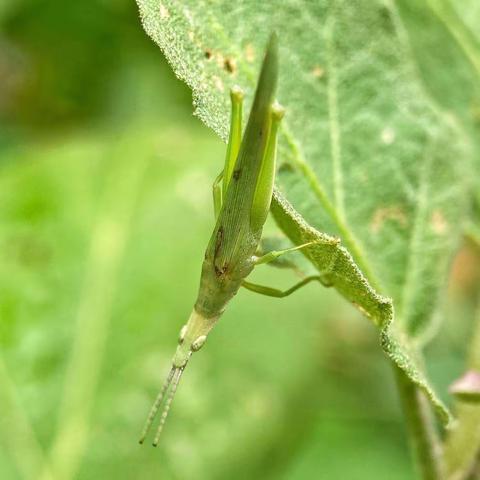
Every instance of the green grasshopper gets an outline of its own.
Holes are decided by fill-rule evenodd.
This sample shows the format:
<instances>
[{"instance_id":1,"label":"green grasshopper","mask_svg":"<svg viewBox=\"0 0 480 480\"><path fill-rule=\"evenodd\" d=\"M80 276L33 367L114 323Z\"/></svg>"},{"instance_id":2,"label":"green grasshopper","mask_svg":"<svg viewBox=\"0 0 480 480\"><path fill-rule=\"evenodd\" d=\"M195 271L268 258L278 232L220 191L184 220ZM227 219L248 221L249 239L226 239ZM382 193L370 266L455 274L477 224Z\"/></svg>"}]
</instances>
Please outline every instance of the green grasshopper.
<instances>
[{"instance_id":1,"label":"green grasshopper","mask_svg":"<svg viewBox=\"0 0 480 480\"><path fill-rule=\"evenodd\" d=\"M182 374L192 354L203 346L209 333L223 313L228 303L242 286L255 292L276 297L286 296L317 277L308 277L284 292L271 288L246 282L245 279L257 265L271 262L283 254L303 248L311 243L257 255L263 227L270 208L275 178L277 139L279 127L285 111L274 99L278 74L278 51L276 35L272 34L270 39L261 70L251 111L243 137L241 131L242 122L243 92L239 87L234 87L230 94L232 105L230 131L224 168L215 181L213 187L214 207L216 223L205 254L197 299L187 324L181 329L177 349L173 358L171 370L149 414L140 439L142 444L170 387L153 444L157 444Z\"/></svg>"}]
</instances>

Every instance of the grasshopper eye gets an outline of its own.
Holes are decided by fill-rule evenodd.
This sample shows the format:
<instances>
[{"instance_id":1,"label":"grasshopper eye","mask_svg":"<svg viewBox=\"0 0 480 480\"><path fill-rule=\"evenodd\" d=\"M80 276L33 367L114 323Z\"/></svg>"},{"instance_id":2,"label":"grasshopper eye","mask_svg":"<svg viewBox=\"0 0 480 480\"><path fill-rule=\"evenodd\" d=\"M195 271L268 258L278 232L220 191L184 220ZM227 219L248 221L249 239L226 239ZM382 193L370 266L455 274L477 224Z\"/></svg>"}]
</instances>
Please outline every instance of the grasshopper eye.
<instances>
[{"instance_id":1,"label":"grasshopper eye","mask_svg":"<svg viewBox=\"0 0 480 480\"><path fill-rule=\"evenodd\" d=\"M207 337L205 336L207 335L203 335L199 337L192 343L191 348L192 352L196 352L202 348L202 347L205 343Z\"/></svg>"},{"instance_id":2,"label":"grasshopper eye","mask_svg":"<svg viewBox=\"0 0 480 480\"><path fill-rule=\"evenodd\" d=\"M185 324L181 329L179 334L178 343L178 344L182 344L185 338L185 337L187 330L187 324Z\"/></svg>"}]
</instances>

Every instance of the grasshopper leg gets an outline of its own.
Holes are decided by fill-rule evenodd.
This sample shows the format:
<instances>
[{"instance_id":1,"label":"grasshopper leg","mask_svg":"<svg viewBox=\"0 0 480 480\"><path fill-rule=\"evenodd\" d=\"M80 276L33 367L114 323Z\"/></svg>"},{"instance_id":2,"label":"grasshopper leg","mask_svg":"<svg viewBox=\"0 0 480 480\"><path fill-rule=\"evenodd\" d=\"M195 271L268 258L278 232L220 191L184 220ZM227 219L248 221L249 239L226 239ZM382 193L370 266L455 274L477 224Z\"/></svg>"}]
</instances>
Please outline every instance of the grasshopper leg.
<instances>
[{"instance_id":1,"label":"grasshopper leg","mask_svg":"<svg viewBox=\"0 0 480 480\"><path fill-rule=\"evenodd\" d=\"M300 250L308 246L310 246L316 243L315 241L311 241L298 246L291 247L286 249L269 251L269 252L255 259L255 265L265 264L273 261L279 257L285 254Z\"/></svg>"},{"instance_id":2,"label":"grasshopper leg","mask_svg":"<svg viewBox=\"0 0 480 480\"><path fill-rule=\"evenodd\" d=\"M235 86L230 90L231 106L231 119L229 136L225 161L225 166L223 172L223 197L225 197L226 191L234 170L239 151L242 138L242 116L244 92L240 87Z\"/></svg>"},{"instance_id":3,"label":"grasshopper leg","mask_svg":"<svg viewBox=\"0 0 480 480\"><path fill-rule=\"evenodd\" d=\"M231 118L230 129L224 168L222 172L217 176L212 186L215 218L217 219L225 197L228 184L233 173L241 142L242 136L242 122L243 100L244 94L242 89L235 85L231 90L230 94L232 107L231 108Z\"/></svg>"},{"instance_id":4,"label":"grasshopper leg","mask_svg":"<svg viewBox=\"0 0 480 480\"><path fill-rule=\"evenodd\" d=\"M277 140L280 124L285 112L284 108L275 101L270 107L269 131L256 186L254 197L251 209L251 225L253 229L261 229L265 223L270 208L273 191L276 167Z\"/></svg>"},{"instance_id":5,"label":"grasshopper leg","mask_svg":"<svg viewBox=\"0 0 480 480\"><path fill-rule=\"evenodd\" d=\"M328 288L331 284L325 281L323 277L319 275L313 275L305 278L288 289L283 291L278 289L260 285L245 281L242 282L242 286L247 289L256 293L272 297L279 298L283 298L288 296L309 283L313 281L318 281Z\"/></svg>"}]
</instances>

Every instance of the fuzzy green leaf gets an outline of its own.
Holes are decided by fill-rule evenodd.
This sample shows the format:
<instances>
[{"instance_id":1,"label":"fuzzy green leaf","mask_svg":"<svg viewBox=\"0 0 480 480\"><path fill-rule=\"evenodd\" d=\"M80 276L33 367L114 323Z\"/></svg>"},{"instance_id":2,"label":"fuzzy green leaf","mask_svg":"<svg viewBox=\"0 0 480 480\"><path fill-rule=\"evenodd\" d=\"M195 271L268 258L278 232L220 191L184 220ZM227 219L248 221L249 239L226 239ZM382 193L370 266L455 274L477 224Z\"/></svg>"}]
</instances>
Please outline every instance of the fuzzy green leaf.
<instances>
[{"instance_id":1,"label":"fuzzy green leaf","mask_svg":"<svg viewBox=\"0 0 480 480\"><path fill-rule=\"evenodd\" d=\"M423 389L443 419L447 424L450 420L450 415L447 409L429 385L417 354L410 344L404 332L394 323L394 309L392 300L378 294L371 286L356 264L348 250L340 244L339 239L331 237L318 231L307 223L293 208L279 192L275 192L272 205L272 214L281 228L295 244L300 244L315 241L315 245L304 249L304 253L323 276L325 283L329 284L373 321L380 330L382 348L388 355L407 375L413 382Z\"/></svg>"},{"instance_id":2,"label":"fuzzy green leaf","mask_svg":"<svg viewBox=\"0 0 480 480\"><path fill-rule=\"evenodd\" d=\"M277 186L301 215L276 196L276 217L285 233L296 242L306 232L325 241L308 255L320 272L328 272L336 289L371 318L380 329L384 349L415 383L423 388L446 421L448 413L429 385L417 358L417 350L431 334L433 317L466 211L467 143L453 116L445 114L424 89L415 66L405 26L392 1L346 0L314 2L257 2L250 0L208 2L202 1L137 0L146 31L161 48L178 76L192 88L196 114L225 140L227 135L229 110L228 89L237 83L246 90L247 103L251 100L259 65L267 38L273 29L279 33L280 59L279 100L286 108L280 152Z\"/></svg>"},{"instance_id":3,"label":"fuzzy green leaf","mask_svg":"<svg viewBox=\"0 0 480 480\"><path fill-rule=\"evenodd\" d=\"M424 86L432 97L446 110L454 112L472 141L473 152L472 159L474 171L478 171L480 167L480 30L476 27L480 21L480 3L474 0L459 2L452 0L429 0L425 2L419 2L415 0L404 0L398 4L400 13L405 25L414 60ZM473 174L471 185L473 193L471 202L470 219L466 227L467 234L478 243L480 224L480 177ZM442 45L441 51L437 48Z\"/></svg>"},{"instance_id":4,"label":"fuzzy green leaf","mask_svg":"<svg viewBox=\"0 0 480 480\"><path fill-rule=\"evenodd\" d=\"M413 0L406 0L401 3L401 14L406 23L411 44L415 52L416 62L425 85L436 100L447 109L454 111L473 140L474 153L472 157L475 173L480 169L480 32L478 28L480 20L480 3L475 0L466 0L462 3L451 0L429 0L425 2L417 2ZM478 371L480 367L480 316L477 312L476 324L470 339L469 353L465 368L467 372L451 386L450 392L456 396L455 408L457 420L454 427L448 434L445 440L445 461L447 478L464 478L473 467L480 448L480 408L478 404ZM466 228L466 234L476 245L480 247L480 178L477 174L472 176L472 189L470 215ZM438 50L438 44L442 45L441 53ZM428 29L424 20L428 18Z\"/></svg>"}]
</instances>

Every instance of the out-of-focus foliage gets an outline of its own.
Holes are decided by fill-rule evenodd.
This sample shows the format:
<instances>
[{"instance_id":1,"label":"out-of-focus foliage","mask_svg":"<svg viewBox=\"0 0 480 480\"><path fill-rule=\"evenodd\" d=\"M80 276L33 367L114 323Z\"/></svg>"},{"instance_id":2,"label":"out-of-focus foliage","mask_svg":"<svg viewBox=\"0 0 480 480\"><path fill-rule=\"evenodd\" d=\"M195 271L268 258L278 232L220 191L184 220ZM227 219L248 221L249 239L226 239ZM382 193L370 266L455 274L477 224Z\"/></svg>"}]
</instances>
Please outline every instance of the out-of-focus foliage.
<instances>
[{"instance_id":1,"label":"out-of-focus foliage","mask_svg":"<svg viewBox=\"0 0 480 480\"><path fill-rule=\"evenodd\" d=\"M133 2L118 0L63 2L26 0L0 4L0 412L0 479L93 478L231 479L256 478L299 480L314 478L403 479L412 477L394 386L373 329L334 293L314 285L285 300L273 300L242 291L186 372L159 448L137 446L138 435L151 402L169 366L178 332L194 302L203 252L214 222L209 187L223 162L224 146L191 115L191 93L174 77L153 43L143 34ZM458 295L470 280L457 273L454 278L454 297L443 332L427 352L431 372L442 393L462 369L462 359L473 294ZM290 273L265 270L256 273L257 281L285 286L295 282ZM473 269L472 252L459 261Z\"/></svg>"},{"instance_id":2,"label":"out-of-focus foliage","mask_svg":"<svg viewBox=\"0 0 480 480\"><path fill-rule=\"evenodd\" d=\"M460 120L462 127L471 140L474 148L473 160L475 172L480 171L480 31L477 26L480 21L480 4L475 1L456 2L452 0L429 0L425 2L418 2L414 0L403 0L399 5L401 14L406 20L405 25L411 47L422 82L429 93L446 112ZM473 189L470 222L467 228L468 233L480 244L480 176L476 174L470 179Z\"/></svg>"}]
</instances>

